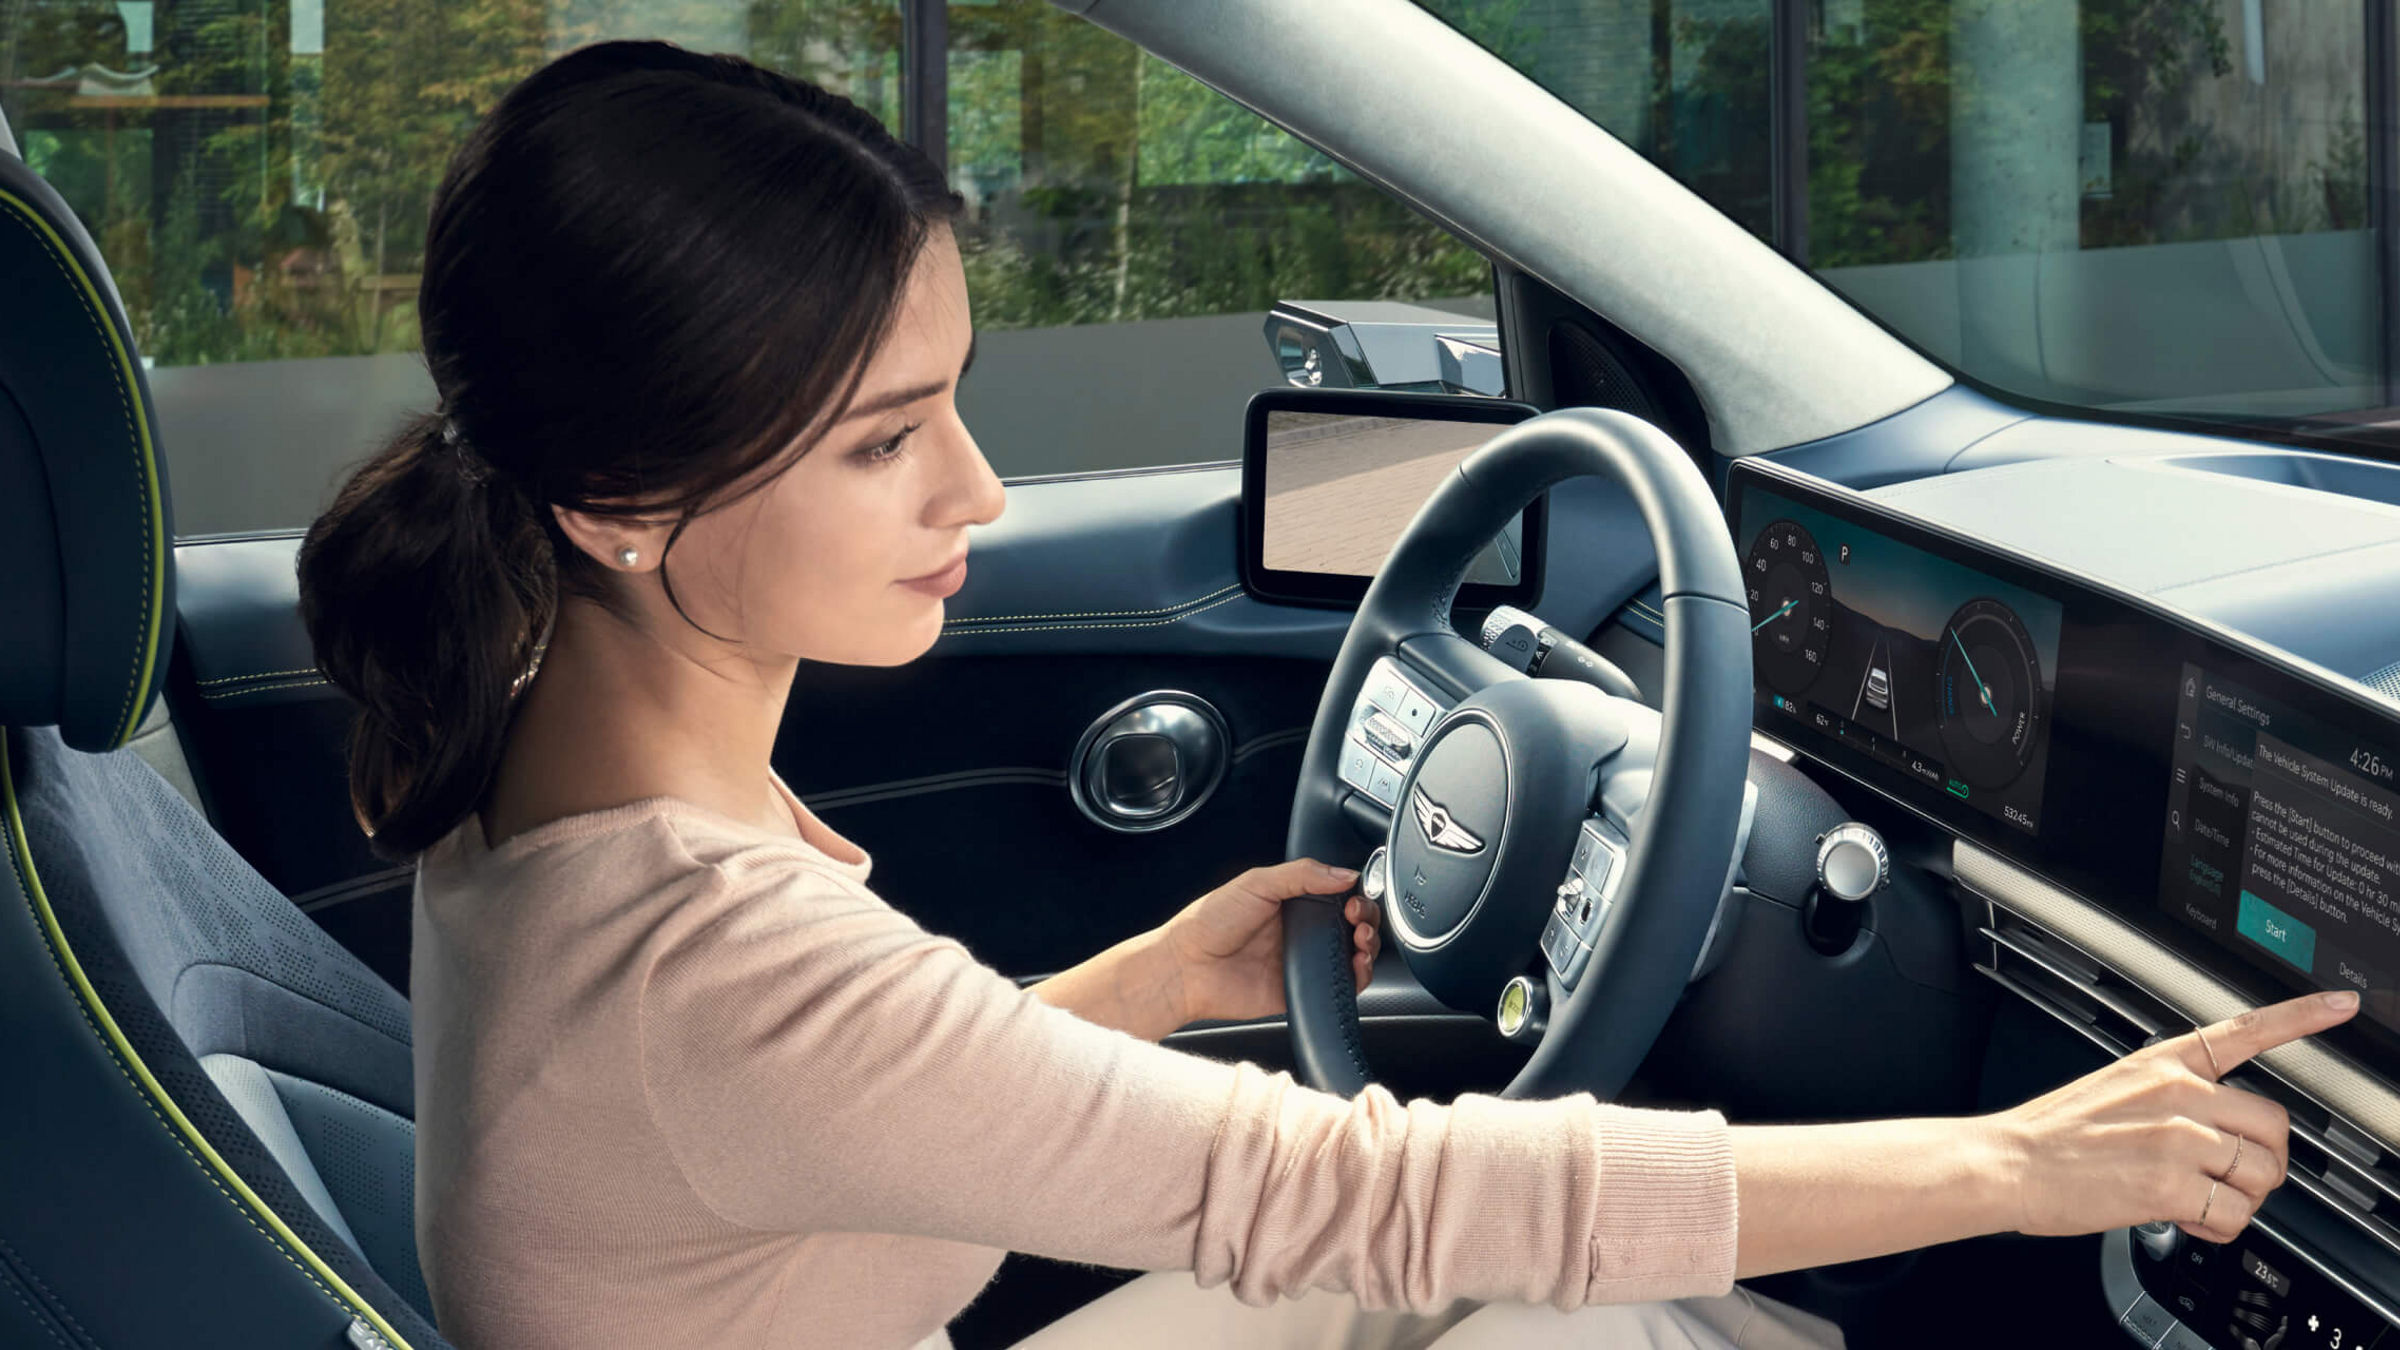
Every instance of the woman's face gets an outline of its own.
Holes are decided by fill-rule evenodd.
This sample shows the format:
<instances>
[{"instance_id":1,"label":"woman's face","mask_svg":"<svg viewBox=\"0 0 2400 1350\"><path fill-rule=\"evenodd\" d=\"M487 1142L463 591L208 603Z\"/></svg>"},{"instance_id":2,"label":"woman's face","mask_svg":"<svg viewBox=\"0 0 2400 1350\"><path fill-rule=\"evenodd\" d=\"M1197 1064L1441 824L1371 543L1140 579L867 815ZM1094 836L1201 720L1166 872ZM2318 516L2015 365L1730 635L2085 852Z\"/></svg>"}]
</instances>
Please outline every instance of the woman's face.
<instances>
[{"instance_id":1,"label":"woman's face","mask_svg":"<svg viewBox=\"0 0 2400 1350\"><path fill-rule=\"evenodd\" d=\"M890 335L866 366L848 414L768 485L740 501L693 518L667 558L676 598L693 621L711 632L741 641L752 657L786 657L854 665L897 665L924 653L941 633L945 598L964 581L968 526L992 522L1004 508L1004 489L958 416L954 391L972 356L973 330L960 256L948 228L936 228L912 269ZM628 537L643 553L634 571L650 570L668 530L661 525ZM657 605L670 629L685 628L661 597ZM613 542L597 555L615 568Z\"/></svg>"}]
</instances>

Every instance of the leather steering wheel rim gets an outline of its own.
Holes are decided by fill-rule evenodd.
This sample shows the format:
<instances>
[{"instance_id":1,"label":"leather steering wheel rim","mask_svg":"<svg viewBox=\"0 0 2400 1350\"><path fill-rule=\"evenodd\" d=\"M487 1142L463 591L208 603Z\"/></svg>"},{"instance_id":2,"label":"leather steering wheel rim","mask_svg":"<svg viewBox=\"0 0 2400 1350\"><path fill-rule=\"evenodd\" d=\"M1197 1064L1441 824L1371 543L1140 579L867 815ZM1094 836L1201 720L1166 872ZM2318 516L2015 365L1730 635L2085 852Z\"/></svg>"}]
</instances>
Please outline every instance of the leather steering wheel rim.
<instances>
[{"instance_id":1,"label":"leather steering wheel rim","mask_svg":"<svg viewBox=\"0 0 2400 1350\"><path fill-rule=\"evenodd\" d=\"M1484 686L1523 676L1454 635L1451 606L1473 557L1535 496L1558 482L1589 474L1617 485L1637 504L1658 557L1666 635L1662 728L1648 798L1633 825L1620 894L1637 899L1615 919L1583 980L1551 1010L1545 1038L1503 1096L1540 1097L1583 1091L1612 1098L1637 1067L1680 996L1706 934L1706 915L1695 925L1689 904L1638 903L1638 897L1706 889L1710 913L1731 871L1746 779L1752 708L1749 613L1738 559L1711 490L1690 457L1670 436L1642 419L1618 410L1575 407L1518 423L1470 455L1428 497L1369 586L1331 669L1304 754L1287 840L1287 856L1348 863L1361 853L1337 769L1353 706L1375 661L1409 642L1444 645L1444 660ZM1363 1048L1350 963L1351 937L1337 900L1300 896L1284 904L1286 1000L1295 1060L1304 1082L1353 1096L1374 1079Z\"/></svg>"}]
</instances>

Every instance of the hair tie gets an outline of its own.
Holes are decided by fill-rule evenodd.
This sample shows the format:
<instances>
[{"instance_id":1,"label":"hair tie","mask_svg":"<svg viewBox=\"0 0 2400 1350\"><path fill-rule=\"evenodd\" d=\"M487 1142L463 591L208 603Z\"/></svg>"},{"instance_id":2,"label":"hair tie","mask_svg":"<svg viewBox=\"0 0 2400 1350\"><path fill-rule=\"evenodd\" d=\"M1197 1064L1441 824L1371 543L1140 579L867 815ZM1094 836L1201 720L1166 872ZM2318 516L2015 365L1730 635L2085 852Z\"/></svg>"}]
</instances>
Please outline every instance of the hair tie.
<instances>
[{"instance_id":1,"label":"hair tie","mask_svg":"<svg viewBox=\"0 0 2400 1350\"><path fill-rule=\"evenodd\" d=\"M462 479L469 485L479 485L491 478L491 465L479 455L463 435L453 417L444 415L441 426L441 437L453 453L456 468Z\"/></svg>"}]
</instances>

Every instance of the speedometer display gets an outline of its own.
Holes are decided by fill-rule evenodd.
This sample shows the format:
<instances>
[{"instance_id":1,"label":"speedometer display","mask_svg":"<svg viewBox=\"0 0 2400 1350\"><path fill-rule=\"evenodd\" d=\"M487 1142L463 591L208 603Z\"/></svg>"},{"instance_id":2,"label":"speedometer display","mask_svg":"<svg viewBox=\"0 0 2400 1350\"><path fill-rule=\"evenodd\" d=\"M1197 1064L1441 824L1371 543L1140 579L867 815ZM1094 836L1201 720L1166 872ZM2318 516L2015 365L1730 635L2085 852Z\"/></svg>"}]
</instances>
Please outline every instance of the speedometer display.
<instances>
[{"instance_id":1,"label":"speedometer display","mask_svg":"<svg viewBox=\"0 0 2400 1350\"><path fill-rule=\"evenodd\" d=\"M1846 765L1871 760L1921 792L1932 791L2026 833L2038 832L2050 711L2057 674L2061 610L2057 601L1799 500L1751 487L1742 497L1736 535L1749 614L1757 712L1806 747L1828 749Z\"/></svg>"},{"instance_id":2,"label":"speedometer display","mask_svg":"<svg viewBox=\"0 0 2400 1350\"><path fill-rule=\"evenodd\" d=\"M1831 626L1833 600L1827 568L1814 538L1796 522L1782 518L1764 527L1752 543L1744 566L1752 625L1755 669L1773 688L1794 696L1804 693L1822 672Z\"/></svg>"}]
</instances>

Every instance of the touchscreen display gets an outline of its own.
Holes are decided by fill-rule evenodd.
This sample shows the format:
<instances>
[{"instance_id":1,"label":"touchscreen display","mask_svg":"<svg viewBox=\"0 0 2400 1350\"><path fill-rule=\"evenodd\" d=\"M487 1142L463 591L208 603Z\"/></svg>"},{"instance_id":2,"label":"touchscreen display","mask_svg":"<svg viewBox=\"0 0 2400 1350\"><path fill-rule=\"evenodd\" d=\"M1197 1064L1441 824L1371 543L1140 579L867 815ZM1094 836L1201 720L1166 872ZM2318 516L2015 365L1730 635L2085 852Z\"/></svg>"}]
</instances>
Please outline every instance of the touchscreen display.
<instances>
[{"instance_id":1,"label":"touchscreen display","mask_svg":"<svg viewBox=\"0 0 2400 1350\"><path fill-rule=\"evenodd\" d=\"M2369 742L2195 662L2181 665L2160 901L2170 915L2255 964L2324 988L2360 990L2366 1012L2389 1025L2395 1023L2394 973L2400 970L2400 795L2395 789L2396 746Z\"/></svg>"},{"instance_id":2,"label":"touchscreen display","mask_svg":"<svg viewBox=\"0 0 2400 1350\"><path fill-rule=\"evenodd\" d=\"M1762 713L1795 720L2025 833L2039 831L2048 744L2049 715L2057 679L2061 612L2058 602L1766 490L1744 492L1737 535L1753 628L1754 679Z\"/></svg>"}]
</instances>

